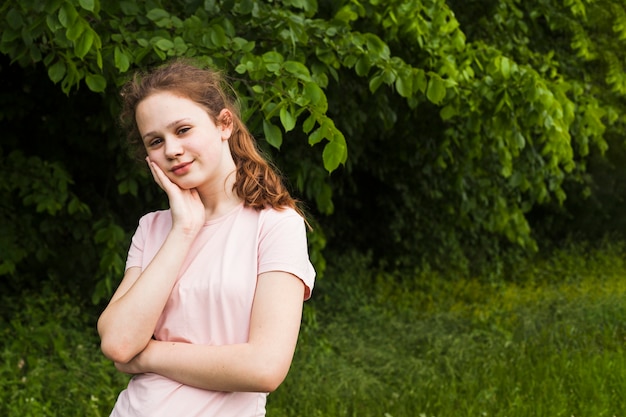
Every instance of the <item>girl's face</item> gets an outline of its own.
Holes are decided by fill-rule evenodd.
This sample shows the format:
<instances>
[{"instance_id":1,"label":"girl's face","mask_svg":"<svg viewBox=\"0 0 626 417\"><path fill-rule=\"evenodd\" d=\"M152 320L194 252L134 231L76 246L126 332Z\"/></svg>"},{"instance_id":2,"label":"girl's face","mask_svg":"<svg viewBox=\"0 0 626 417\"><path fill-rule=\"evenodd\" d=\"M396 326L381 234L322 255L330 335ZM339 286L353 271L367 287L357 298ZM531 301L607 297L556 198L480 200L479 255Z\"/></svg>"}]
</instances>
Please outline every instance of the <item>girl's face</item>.
<instances>
[{"instance_id":1,"label":"girl's face","mask_svg":"<svg viewBox=\"0 0 626 417\"><path fill-rule=\"evenodd\" d=\"M149 159L157 164L170 180L183 189L200 188L215 186L223 188L224 180L235 169L228 145L228 139L232 131L232 123L216 125L202 106L187 98L168 91L153 93L138 104L135 114L137 125ZM225 108L219 116L220 120L233 120L229 112Z\"/></svg>"}]
</instances>

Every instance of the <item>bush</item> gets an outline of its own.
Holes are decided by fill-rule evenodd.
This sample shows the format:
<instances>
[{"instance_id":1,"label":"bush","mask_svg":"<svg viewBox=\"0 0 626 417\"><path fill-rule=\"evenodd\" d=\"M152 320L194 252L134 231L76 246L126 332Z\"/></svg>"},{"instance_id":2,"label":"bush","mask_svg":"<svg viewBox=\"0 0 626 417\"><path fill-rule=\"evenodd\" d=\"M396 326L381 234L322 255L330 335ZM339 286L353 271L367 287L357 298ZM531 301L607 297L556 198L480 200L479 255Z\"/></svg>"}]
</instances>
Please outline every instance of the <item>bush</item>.
<instances>
[{"instance_id":1,"label":"bush","mask_svg":"<svg viewBox=\"0 0 626 417\"><path fill-rule=\"evenodd\" d=\"M623 244L608 244L599 250L580 245L552 251L548 257L520 261L514 277L494 273L489 278L463 276L439 277L430 272L418 277L400 277L368 270L369 258L361 256L343 256L340 264L334 261L305 310L305 322L294 364L285 384L269 398L269 416L481 416L578 415L611 416L624 414L626 407L621 399L625 381L626 363L623 344L626 339L626 320Z\"/></svg>"},{"instance_id":2,"label":"bush","mask_svg":"<svg viewBox=\"0 0 626 417\"><path fill-rule=\"evenodd\" d=\"M117 372L112 363L101 354L95 324L93 307L85 307L69 296L44 289L41 293L30 292L14 298L3 297L3 308L0 320L0 415L9 417L52 416L65 417L108 416L116 397L127 381L126 376Z\"/></svg>"},{"instance_id":3,"label":"bush","mask_svg":"<svg viewBox=\"0 0 626 417\"><path fill-rule=\"evenodd\" d=\"M376 271L371 257L352 253L331 258L324 278L319 279L312 299L305 304L302 329L292 369L282 386L268 398L268 417L312 417L497 416L524 417L532 415L609 417L626 413L622 397L626 381L626 363L624 345L626 338L626 293L624 244L606 243L599 248L579 243L553 249L545 256L502 260L503 267L483 276L456 275L441 276L429 270L410 273ZM118 394L129 380L100 354L95 326L98 311L73 297L45 287L39 292L28 292L17 298L4 297L0 313L0 416L107 416Z\"/></svg>"}]
</instances>

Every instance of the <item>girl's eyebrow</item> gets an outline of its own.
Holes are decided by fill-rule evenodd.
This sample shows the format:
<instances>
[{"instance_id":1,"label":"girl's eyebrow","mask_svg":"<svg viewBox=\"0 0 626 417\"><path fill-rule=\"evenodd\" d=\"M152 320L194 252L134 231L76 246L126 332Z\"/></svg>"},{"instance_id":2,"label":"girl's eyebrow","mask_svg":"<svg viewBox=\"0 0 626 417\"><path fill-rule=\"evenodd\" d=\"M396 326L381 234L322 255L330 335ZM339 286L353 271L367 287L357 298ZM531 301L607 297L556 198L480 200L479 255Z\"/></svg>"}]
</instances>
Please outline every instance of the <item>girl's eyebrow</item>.
<instances>
[{"instance_id":1,"label":"girl's eyebrow","mask_svg":"<svg viewBox=\"0 0 626 417\"><path fill-rule=\"evenodd\" d=\"M180 123L190 120L189 118L185 118L177 120L176 120L166 125L166 129L170 129ZM159 134L155 131L151 131L143 135L142 137L145 141L148 137L156 136Z\"/></svg>"}]
</instances>

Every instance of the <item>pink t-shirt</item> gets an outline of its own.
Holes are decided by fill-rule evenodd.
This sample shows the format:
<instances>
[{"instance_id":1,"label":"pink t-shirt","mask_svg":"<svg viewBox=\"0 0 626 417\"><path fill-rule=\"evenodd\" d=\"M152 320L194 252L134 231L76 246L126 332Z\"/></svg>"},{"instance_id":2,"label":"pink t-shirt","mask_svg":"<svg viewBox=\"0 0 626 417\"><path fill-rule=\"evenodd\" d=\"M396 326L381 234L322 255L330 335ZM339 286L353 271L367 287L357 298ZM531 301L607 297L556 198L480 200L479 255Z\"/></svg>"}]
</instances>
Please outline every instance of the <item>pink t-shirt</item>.
<instances>
[{"instance_id":1,"label":"pink t-shirt","mask_svg":"<svg viewBox=\"0 0 626 417\"><path fill-rule=\"evenodd\" d=\"M305 299L309 299L314 283L315 273L308 256L305 224L301 216L291 209L256 211L241 204L226 215L207 222L196 238L181 268L179 276L153 334L157 340L186 342L195 344L218 345L245 343L248 339L251 312L258 274L270 271L290 272L305 283ZM234 392L229 393L204 390L184 385L156 374L141 374L133 377L127 388L121 392L112 412L111 417L171 417L175 416L196 417L249 417L265 415L266 393ZM137 266L145 269L160 248L171 228L171 214L168 209L147 214L141 218L129 251L126 268Z\"/></svg>"}]
</instances>

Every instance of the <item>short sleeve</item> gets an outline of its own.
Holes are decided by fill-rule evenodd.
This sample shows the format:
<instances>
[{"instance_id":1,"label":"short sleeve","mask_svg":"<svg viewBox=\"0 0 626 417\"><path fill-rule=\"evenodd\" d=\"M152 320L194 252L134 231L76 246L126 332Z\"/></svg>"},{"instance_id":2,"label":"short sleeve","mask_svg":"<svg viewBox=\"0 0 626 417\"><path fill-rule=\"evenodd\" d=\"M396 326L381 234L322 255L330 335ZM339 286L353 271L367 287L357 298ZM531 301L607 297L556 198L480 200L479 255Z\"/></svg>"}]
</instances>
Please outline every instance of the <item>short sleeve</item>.
<instances>
[{"instance_id":1,"label":"short sleeve","mask_svg":"<svg viewBox=\"0 0 626 417\"><path fill-rule=\"evenodd\" d=\"M138 267L145 268L158 251L165 239L171 227L171 216L169 210L162 210L145 214L140 218L138 226L131 240L126 262L126 270L132 267Z\"/></svg>"},{"instance_id":2,"label":"short sleeve","mask_svg":"<svg viewBox=\"0 0 626 417\"><path fill-rule=\"evenodd\" d=\"M143 249L145 241L144 226L144 221L145 217L142 217L136 230L131 240L131 241L127 256L125 269L127 270L132 267L142 267Z\"/></svg>"},{"instance_id":3,"label":"short sleeve","mask_svg":"<svg viewBox=\"0 0 626 417\"><path fill-rule=\"evenodd\" d=\"M305 285L305 301L311 297L316 273L309 259L305 221L294 209L284 209L280 211L270 209L264 211L259 236L258 272L281 271L290 273L302 280Z\"/></svg>"}]
</instances>

